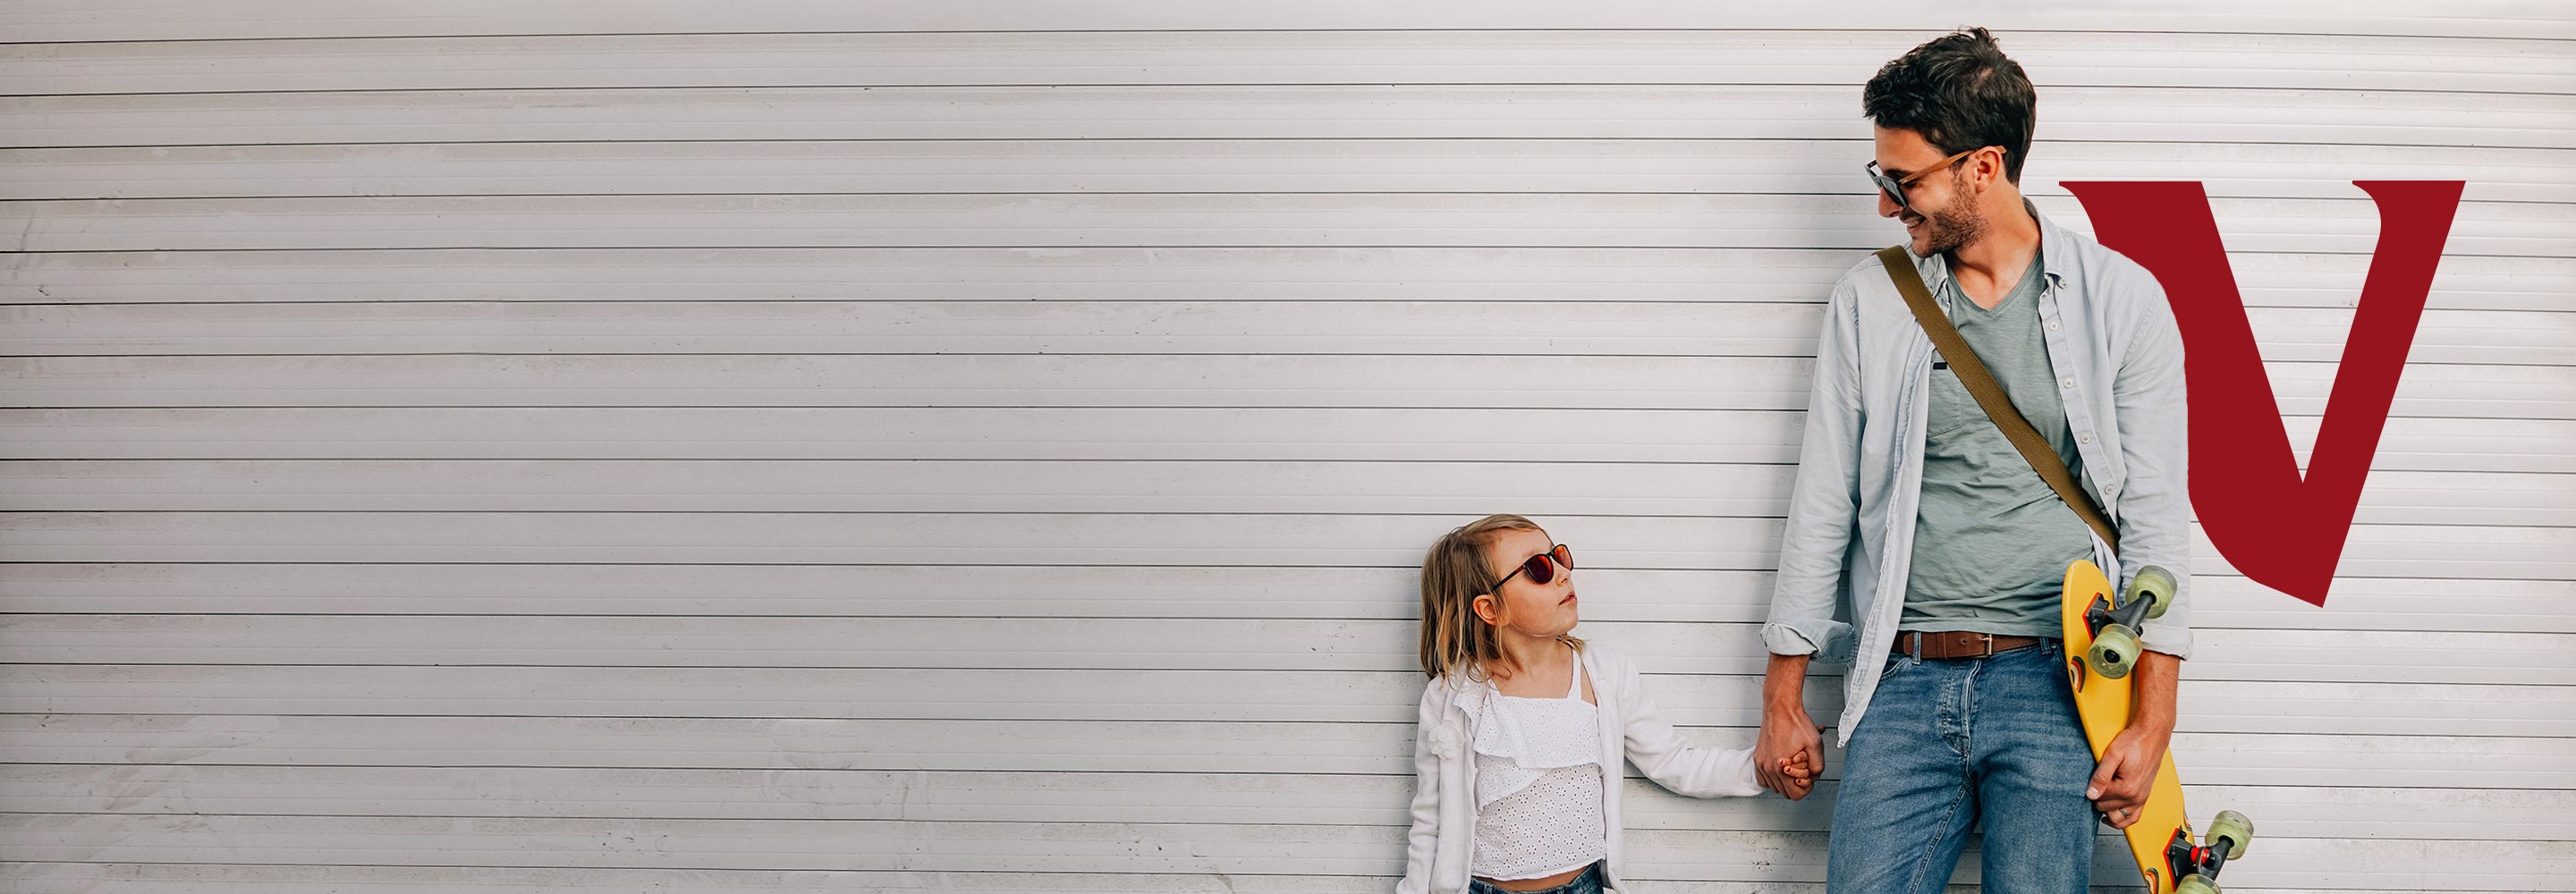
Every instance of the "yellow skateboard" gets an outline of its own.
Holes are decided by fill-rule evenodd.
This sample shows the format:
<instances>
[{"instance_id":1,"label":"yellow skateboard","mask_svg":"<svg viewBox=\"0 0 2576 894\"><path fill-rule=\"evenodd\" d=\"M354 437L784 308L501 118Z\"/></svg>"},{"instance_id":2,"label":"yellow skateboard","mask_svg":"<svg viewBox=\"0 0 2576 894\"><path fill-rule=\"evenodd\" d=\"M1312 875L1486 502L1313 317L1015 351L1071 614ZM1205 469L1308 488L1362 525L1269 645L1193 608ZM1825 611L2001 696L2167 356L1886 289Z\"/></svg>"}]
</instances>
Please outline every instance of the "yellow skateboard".
<instances>
[{"instance_id":1,"label":"yellow skateboard","mask_svg":"<svg viewBox=\"0 0 2576 894\"><path fill-rule=\"evenodd\" d=\"M2097 760L2130 719L2133 682L2128 678L2142 648L2136 631L2143 620L2162 616L2177 588L2173 576L2162 567L2145 566L2115 602L2113 588L2100 568L2089 561L2077 561L2068 568L2062 596L2062 628L2068 674L2082 726ZM2123 831L2148 890L2154 894L2219 894L2215 880L2222 866L2242 856L2252 836L2251 822L2235 811L2222 811L2214 818L2206 847L2198 845L2188 820L2171 752L2163 757L2138 821Z\"/></svg>"}]
</instances>

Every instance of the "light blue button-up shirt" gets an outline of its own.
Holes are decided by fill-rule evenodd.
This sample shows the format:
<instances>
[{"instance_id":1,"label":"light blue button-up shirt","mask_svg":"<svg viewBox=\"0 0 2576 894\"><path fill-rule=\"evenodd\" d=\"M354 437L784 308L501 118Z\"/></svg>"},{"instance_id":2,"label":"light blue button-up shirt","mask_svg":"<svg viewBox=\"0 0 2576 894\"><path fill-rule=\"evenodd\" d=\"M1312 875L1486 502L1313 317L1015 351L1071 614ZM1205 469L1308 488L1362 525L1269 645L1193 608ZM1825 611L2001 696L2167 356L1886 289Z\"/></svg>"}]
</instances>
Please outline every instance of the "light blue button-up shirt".
<instances>
[{"instance_id":1,"label":"light blue button-up shirt","mask_svg":"<svg viewBox=\"0 0 2576 894\"><path fill-rule=\"evenodd\" d=\"M1837 738L1845 743L1865 711L1895 636L1907 582L1924 455L1933 346L1879 261L1872 255L1845 272L1832 289L1821 333L1800 461L1791 496L1771 613L1761 633L1769 652L1851 663ZM2044 288L2039 305L2043 337L2083 468L2082 481L2120 534L2117 556L2094 537L2094 561L2123 586L2138 567L2162 565L2182 583L2169 611L2141 628L2145 648L2187 658L2190 650L2186 391L2181 337L2161 285L2144 267L2082 235L2066 230L2032 209L2040 225ZM1948 262L1939 255L1915 259L1916 270L1948 311Z\"/></svg>"}]
</instances>

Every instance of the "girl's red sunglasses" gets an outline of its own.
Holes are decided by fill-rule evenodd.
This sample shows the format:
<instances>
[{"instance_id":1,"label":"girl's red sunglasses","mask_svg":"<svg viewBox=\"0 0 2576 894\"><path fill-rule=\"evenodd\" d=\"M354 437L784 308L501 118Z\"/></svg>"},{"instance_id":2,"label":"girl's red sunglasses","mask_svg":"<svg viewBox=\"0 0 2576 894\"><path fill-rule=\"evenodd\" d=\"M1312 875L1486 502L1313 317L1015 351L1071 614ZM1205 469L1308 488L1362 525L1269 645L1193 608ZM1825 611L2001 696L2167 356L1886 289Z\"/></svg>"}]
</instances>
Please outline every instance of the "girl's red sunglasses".
<instances>
[{"instance_id":1,"label":"girl's red sunglasses","mask_svg":"<svg viewBox=\"0 0 2576 894\"><path fill-rule=\"evenodd\" d=\"M1510 574L1494 585L1497 591L1513 577L1526 572L1534 582L1543 585L1551 583L1555 576L1555 565L1561 565L1568 570L1573 570L1570 548L1563 544L1556 544L1551 551L1531 556ZM1550 562L1551 556L1555 562Z\"/></svg>"}]
</instances>

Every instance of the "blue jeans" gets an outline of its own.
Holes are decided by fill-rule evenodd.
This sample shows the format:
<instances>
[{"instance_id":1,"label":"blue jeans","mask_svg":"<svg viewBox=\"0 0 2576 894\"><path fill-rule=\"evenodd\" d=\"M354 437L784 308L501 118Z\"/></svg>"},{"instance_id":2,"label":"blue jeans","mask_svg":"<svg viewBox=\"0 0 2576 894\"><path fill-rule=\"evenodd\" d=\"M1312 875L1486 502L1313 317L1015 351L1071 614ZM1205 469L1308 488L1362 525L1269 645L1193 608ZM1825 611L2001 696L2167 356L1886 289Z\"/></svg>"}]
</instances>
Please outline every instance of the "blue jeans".
<instances>
[{"instance_id":1,"label":"blue jeans","mask_svg":"<svg viewBox=\"0 0 2576 894\"><path fill-rule=\"evenodd\" d=\"M1596 861L1575 878L1561 885L1537 891L1525 892L1512 892L1477 879L1470 879L1469 894L1602 894L1602 864Z\"/></svg>"},{"instance_id":2,"label":"blue jeans","mask_svg":"<svg viewBox=\"0 0 2576 894\"><path fill-rule=\"evenodd\" d=\"M2097 763L2082 732L2062 664L2063 644L2045 639L2039 644L1982 658L1934 660L1892 655L1865 714L1850 739L1828 844L1827 890L1832 894L1920 894L1944 890L1971 830L1984 820L1981 882L1983 894L2086 894L2095 836L2096 813L2084 794Z\"/></svg>"}]
</instances>

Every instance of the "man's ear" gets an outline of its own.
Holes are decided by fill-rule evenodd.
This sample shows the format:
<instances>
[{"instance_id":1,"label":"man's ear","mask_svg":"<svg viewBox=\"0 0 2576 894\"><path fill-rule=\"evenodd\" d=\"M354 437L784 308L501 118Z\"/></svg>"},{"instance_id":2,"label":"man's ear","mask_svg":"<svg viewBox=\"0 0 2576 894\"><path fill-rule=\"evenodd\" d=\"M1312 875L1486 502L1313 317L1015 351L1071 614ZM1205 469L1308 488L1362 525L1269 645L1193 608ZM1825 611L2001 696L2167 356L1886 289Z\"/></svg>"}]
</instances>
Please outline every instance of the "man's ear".
<instances>
[{"instance_id":1,"label":"man's ear","mask_svg":"<svg viewBox=\"0 0 2576 894\"><path fill-rule=\"evenodd\" d=\"M1492 593L1477 595L1471 602L1471 610L1480 620L1489 625L1497 625L1499 617L1499 605Z\"/></svg>"},{"instance_id":2,"label":"man's ear","mask_svg":"<svg viewBox=\"0 0 2576 894\"><path fill-rule=\"evenodd\" d=\"M1971 176L1975 178L1977 191L1981 193L1992 188L2005 180L2005 160L2004 148L1997 146L1982 147L1968 159L1972 164Z\"/></svg>"}]
</instances>

